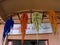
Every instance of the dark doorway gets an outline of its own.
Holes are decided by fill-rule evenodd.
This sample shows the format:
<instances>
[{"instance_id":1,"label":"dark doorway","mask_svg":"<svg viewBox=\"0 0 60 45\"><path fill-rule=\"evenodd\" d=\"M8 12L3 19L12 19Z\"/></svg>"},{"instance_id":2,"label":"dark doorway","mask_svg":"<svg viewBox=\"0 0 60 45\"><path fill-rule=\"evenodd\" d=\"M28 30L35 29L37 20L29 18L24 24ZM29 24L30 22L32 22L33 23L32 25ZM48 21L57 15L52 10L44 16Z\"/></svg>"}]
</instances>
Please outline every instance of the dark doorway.
<instances>
[{"instance_id":1,"label":"dark doorway","mask_svg":"<svg viewBox=\"0 0 60 45\"><path fill-rule=\"evenodd\" d=\"M48 40L39 40L37 44L37 40L25 40L24 43L24 45L48 45ZM11 45L22 45L21 42L21 40L10 40L7 42L12 42L13 44Z\"/></svg>"}]
</instances>

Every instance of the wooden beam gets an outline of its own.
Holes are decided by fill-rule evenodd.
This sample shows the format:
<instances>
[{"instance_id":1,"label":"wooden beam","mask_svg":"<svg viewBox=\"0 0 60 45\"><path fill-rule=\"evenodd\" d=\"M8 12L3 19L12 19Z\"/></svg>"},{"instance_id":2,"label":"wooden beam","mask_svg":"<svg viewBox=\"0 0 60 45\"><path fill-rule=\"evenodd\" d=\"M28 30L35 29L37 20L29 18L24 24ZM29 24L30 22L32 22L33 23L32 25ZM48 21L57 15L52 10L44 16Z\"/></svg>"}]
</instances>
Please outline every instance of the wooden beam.
<instances>
[{"instance_id":1,"label":"wooden beam","mask_svg":"<svg viewBox=\"0 0 60 45\"><path fill-rule=\"evenodd\" d=\"M0 15L5 22L9 17L7 17L7 15L4 10L0 2Z\"/></svg>"}]
</instances>

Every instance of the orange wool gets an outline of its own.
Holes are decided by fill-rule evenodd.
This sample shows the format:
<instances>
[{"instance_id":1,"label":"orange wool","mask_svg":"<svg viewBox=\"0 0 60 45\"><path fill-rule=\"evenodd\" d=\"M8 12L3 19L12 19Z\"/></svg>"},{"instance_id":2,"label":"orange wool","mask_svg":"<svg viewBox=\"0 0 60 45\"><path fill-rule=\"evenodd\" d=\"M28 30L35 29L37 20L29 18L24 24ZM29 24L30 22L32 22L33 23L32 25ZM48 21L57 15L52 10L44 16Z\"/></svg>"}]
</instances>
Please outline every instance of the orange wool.
<instances>
[{"instance_id":1,"label":"orange wool","mask_svg":"<svg viewBox=\"0 0 60 45\"><path fill-rule=\"evenodd\" d=\"M57 17L54 11L53 10L49 10L48 13L51 24L54 31L54 34L56 34L57 30Z\"/></svg>"},{"instance_id":2,"label":"orange wool","mask_svg":"<svg viewBox=\"0 0 60 45\"><path fill-rule=\"evenodd\" d=\"M24 40L26 29L27 29L28 17L27 13L23 13L20 19L21 23L21 27L22 37L22 45L24 44Z\"/></svg>"}]
</instances>

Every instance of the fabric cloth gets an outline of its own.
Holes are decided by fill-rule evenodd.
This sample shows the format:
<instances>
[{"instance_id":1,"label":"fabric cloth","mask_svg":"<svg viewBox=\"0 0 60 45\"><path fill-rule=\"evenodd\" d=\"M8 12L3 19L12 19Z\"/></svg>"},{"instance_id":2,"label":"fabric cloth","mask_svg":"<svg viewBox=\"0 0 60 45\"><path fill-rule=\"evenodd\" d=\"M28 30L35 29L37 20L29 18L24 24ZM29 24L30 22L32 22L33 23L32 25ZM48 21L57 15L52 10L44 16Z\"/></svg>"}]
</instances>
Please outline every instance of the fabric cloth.
<instances>
[{"instance_id":1,"label":"fabric cloth","mask_svg":"<svg viewBox=\"0 0 60 45\"><path fill-rule=\"evenodd\" d=\"M21 27L22 37L22 45L24 44L24 40L26 29L27 29L28 17L27 13L23 13L20 19L21 23Z\"/></svg>"},{"instance_id":2,"label":"fabric cloth","mask_svg":"<svg viewBox=\"0 0 60 45\"><path fill-rule=\"evenodd\" d=\"M56 34L57 30L57 17L54 11L52 10L48 10L48 14L52 27L54 31L54 34Z\"/></svg>"},{"instance_id":3,"label":"fabric cloth","mask_svg":"<svg viewBox=\"0 0 60 45\"><path fill-rule=\"evenodd\" d=\"M37 38L37 45L38 45L38 35L39 29L41 25L42 19L42 14L38 12L34 12L33 14L32 12L32 23L35 28L37 32L36 36Z\"/></svg>"},{"instance_id":4,"label":"fabric cloth","mask_svg":"<svg viewBox=\"0 0 60 45\"><path fill-rule=\"evenodd\" d=\"M7 20L4 26L4 28L2 40L2 45L3 45L5 38L8 34L9 33L11 28L13 28L14 21L13 20L11 15L10 19Z\"/></svg>"},{"instance_id":5,"label":"fabric cloth","mask_svg":"<svg viewBox=\"0 0 60 45\"><path fill-rule=\"evenodd\" d=\"M38 12L34 12L33 14L32 12L32 23L37 31L39 31L40 25L41 27L42 18L42 14Z\"/></svg>"}]
</instances>

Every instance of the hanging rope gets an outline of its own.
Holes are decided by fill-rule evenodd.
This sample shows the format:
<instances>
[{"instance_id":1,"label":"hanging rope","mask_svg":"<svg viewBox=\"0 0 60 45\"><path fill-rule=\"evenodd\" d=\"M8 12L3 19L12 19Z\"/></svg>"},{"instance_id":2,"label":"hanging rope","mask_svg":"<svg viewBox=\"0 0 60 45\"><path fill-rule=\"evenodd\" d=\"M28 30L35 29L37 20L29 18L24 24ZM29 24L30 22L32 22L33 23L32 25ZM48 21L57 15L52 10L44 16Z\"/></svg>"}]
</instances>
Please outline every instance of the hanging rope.
<instances>
[{"instance_id":1,"label":"hanging rope","mask_svg":"<svg viewBox=\"0 0 60 45\"><path fill-rule=\"evenodd\" d=\"M37 36L36 34L37 38L37 45L38 43L38 34L40 26L39 28L40 25L41 27L42 18L42 14L37 12L33 12L35 13L32 13L32 22L37 32Z\"/></svg>"},{"instance_id":2,"label":"hanging rope","mask_svg":"<svg viewBox=\"0 0 60 45\"><path fill-rule=\"evenodd\" d=\"M56 34L57 30L57 17L54 11L52 10L48 10L48 13L51 24L54 31L54 34Z\"/></svg>"},{"instance_id":3,"label":"hanging rope","mask_svg":"<svg viewBox=\"0 0 60 45\"><path fill-rule=\"evenodd\" d=\"M22 37L22 45L24 44L24 39L27 26L28 21L28 17L27 13L23 13L20 19L21 23L21 27Z\"/></svg>"}]
</instances>

